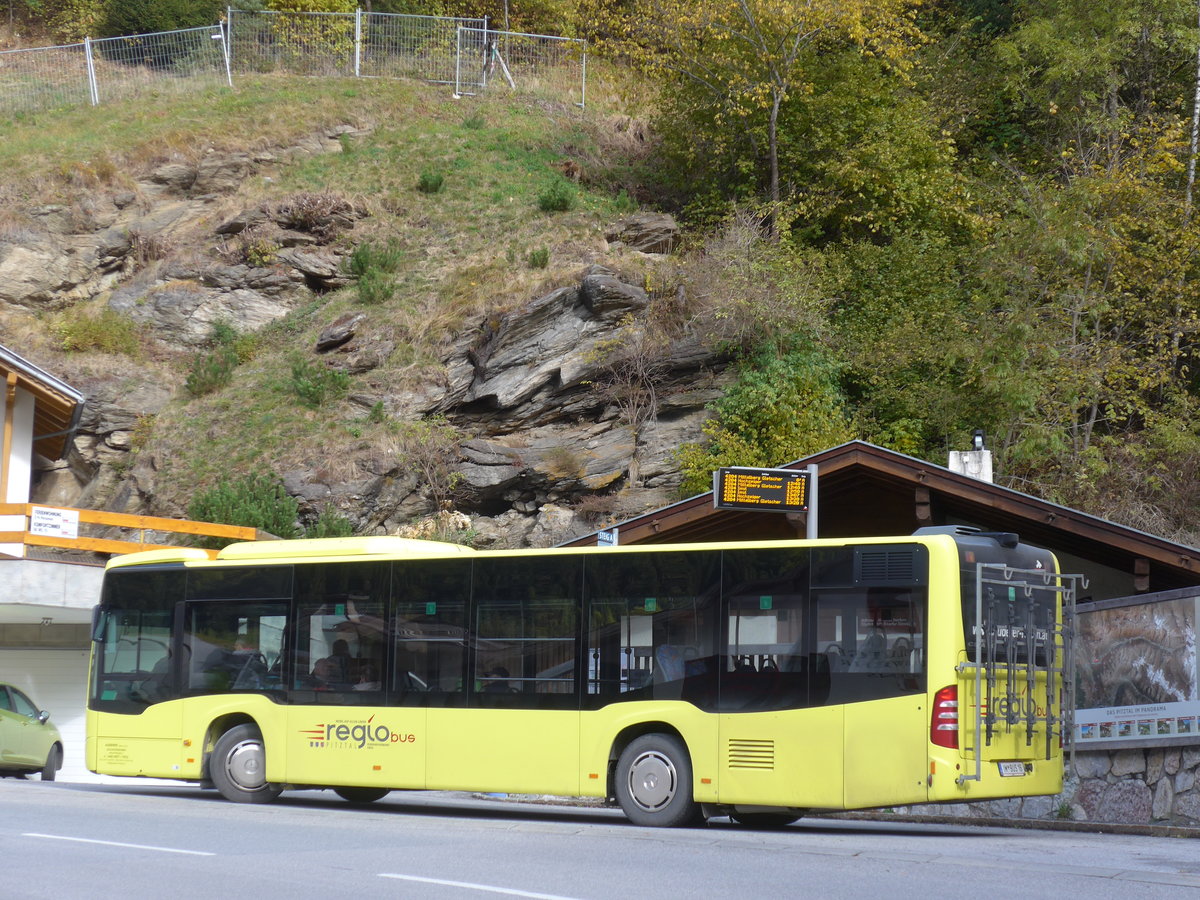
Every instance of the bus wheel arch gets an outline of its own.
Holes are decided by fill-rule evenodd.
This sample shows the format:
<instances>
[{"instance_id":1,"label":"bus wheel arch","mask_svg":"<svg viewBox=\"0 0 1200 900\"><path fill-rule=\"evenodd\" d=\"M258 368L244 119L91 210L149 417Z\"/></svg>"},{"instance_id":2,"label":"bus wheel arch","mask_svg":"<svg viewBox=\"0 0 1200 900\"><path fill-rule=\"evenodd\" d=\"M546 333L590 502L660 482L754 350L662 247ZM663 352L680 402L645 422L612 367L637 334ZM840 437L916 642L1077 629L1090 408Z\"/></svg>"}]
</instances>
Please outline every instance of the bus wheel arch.
<instances>
[{"instance_id":1,"label":"bus wheel arch","mask_svg":"<svg viewBox=\"0 0 1200 900\"><path fill-rule=\"evenodd\" d=\"M265 777L266 767L265 743L260 730L255 722L247 717L236 717L213 724L210 732L211 750L206 757L207 776L226 800L245 803L261 803L273 801L282 790L282 785L267 782Z\"/></svg>"},{"instance_id":2,"label":"bus wheel arch","mask_svg":"<svg viewBox=\"0 0 1200 900\"><path fill-rule=\"evenodd\" d=\"M691 757L686 742L676 729L662 723L648 724L620 735L613 745L615 760L611 765L611 791L628 819L635 824L644 826L667 827L695 824L702 821L702 808L694 799L694 783Z\"/></svg>"}]
</instances>

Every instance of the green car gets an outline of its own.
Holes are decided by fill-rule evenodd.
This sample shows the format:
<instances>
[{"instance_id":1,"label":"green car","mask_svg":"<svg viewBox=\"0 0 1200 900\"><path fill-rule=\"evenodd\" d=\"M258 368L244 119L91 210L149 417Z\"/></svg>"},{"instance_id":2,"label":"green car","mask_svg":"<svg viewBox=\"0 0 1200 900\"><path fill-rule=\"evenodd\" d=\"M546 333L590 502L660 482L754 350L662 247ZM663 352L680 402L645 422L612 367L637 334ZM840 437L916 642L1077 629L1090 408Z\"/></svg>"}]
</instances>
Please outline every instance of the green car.
<instances>
[{"instance_id":1,"label":"green car","mask_svg":"<svg viewBox=\"0 0 1200 900\"><path fill-rule=\"evenodd\" d=\"M63 762L63 743L58 729L48 721L50 713L36 707L26 694L12 685L0 683L0 775L21 775L40 772L42 781L53 781Z\"/></svg>"}]
</instances>

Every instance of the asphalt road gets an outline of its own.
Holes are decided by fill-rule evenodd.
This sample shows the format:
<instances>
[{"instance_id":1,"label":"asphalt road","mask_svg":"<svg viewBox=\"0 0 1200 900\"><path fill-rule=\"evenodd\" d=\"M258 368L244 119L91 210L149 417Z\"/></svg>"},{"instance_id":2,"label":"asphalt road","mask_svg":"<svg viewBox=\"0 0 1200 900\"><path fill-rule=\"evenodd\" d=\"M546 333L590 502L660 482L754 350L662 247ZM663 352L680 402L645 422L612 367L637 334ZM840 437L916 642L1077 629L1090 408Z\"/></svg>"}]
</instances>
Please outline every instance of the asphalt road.
<instances>
[{"instance_id":1,"label":"asphalt road","mask_svg":"<svg viewBox=\"0 0 1200 900\"><path fill-rule=\"evenodd\" d=\"M991 898L1154 898L1195 896L1200 886L1200 841L1181 838L967 826L958 824L808 818L781 830L752 830L719 819L702 828L662 830L633 827L615 810L437 793L394 794L367 808L353 808L329 792L287 792L274 805L237 805L191 786L66 784L0 779L0 897L10 900L97 898L290 898L481 898L502 896L564 900L626 900L644 897L799 897L903 900L978 894Z\"/></svg>"}]
</instances>

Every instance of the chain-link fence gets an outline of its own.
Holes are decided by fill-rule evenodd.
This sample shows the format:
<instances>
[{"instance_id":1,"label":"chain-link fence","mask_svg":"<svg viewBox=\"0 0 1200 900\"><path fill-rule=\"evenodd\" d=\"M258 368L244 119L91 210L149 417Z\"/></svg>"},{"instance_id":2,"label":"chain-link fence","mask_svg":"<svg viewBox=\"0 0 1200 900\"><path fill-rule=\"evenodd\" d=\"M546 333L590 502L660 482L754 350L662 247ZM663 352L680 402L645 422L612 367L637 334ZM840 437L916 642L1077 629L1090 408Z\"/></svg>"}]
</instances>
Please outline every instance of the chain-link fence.
<instances>
[{"instance_id":1,"label":"chain-link fence","mask_svg":"<svg viewBox=\"0 0 1200 900\"><path fill-rule=\"evenodd\" d=\"M526 92L548 93L571 101L582 108L586 99L586 45L582 40L551 36L487 30L463 26L459 30L459 54L460 66L455 81L457 93L469 93L499 84L505 84L511 89Z\"/></svg>"},{"instance_id":2,"label":"chain-link fence","mask_svg":"<svg viewBox=\"0 0 1200 900\"><path fill-rule=\"evenodd\" d=\"M477 19L373 13L314 13L248 12L230 9L228 21L233 69L237 73L281 73L307 75L337 75L361 77L411 77L435 83L454 84L459 50L458 28L486 29L486 19Z\"/></svg>"},{"instance_id":3,"label":"chain-link fence","mask_svg":"<svg viewBox=\"0 0 1200 900\"><path fill-rule=\"evenodd\" d=\"M455 93L474 93L494 85L516 90L544 92L583 106L586 89L586 56L583 41L550 36L490 31L484 19L369 13L305 13L229 11L224 25L153 34L93 40L69 46L0 52L0 112L14 113L74 105L93 104L171 90L200 90L218 84L232 85L233 75L277 73L312 76L405 77L454 86Z\"/></svg>"},{"instance_id":4,"label":"chain-link fence","mask_svg":"<svg viewBox=\"0 0 1200 900\"><path fill-rule=\"evenodd\" d=\"M66 46L0 52L0 109L15 113L125 99L171 91L194 91L217 85L231 85L223 30L220 25L169 32L94 40Z\"/></svg>"}]
</instances>

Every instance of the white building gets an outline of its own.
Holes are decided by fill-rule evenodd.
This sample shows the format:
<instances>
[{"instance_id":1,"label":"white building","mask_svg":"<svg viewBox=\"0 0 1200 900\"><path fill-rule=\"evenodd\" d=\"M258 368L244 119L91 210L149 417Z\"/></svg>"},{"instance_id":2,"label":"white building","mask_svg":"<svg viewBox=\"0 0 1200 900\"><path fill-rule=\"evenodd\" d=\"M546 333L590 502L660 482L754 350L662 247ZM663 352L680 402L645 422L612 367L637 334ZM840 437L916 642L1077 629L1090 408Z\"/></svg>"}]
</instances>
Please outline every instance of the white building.
<instances>
[{"instance_id":1,"label":"white building","mask_svg":"<svg viewBox=\"0 0 1200 900\"><path fill-rule=\"evenodd\" d=\"M89 777L83 762L84 718L91 607L97 602L103 562L80 563L47 558L58 534L77 522L77 511L45 508L34 524L30 502L32 478L39 458L49 461L61 459L69 450L83 410L84 395L0 344L0 377L5 383L2 441L0 445L0 680L13 683L29 694L40 707L49 710L63 736L66 753L61 777L74 780ZM32 543L40 532L47 544Z\"/></svg>"}]
</instances>

